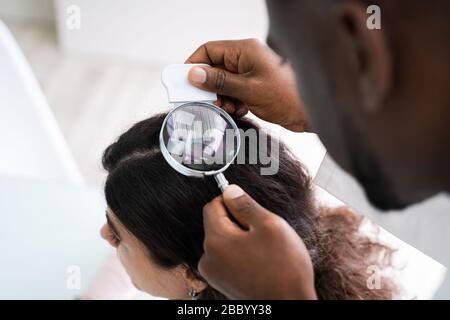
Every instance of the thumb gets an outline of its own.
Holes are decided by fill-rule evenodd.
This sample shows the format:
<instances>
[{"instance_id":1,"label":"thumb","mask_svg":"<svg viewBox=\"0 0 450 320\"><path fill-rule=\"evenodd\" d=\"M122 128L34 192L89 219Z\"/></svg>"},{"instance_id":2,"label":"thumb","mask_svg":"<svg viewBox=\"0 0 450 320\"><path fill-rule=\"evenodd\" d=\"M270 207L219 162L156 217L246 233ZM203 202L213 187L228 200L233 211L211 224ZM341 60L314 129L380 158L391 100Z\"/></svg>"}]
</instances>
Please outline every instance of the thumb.
<instances>
[{"instance_id":1,"label":"thumb","mask_svg":"<svg viewBox=\"0 0 450 320\"><path fill-rule=\"evenodd\" d=\"M232 97L245 102L245 82L242 75L229 72L220 68L195 66L190 69L188 75L188 79L192 85L205 90Z\"/></svg>"},{"instance_id":2,"label":"thumb","mask_svg":"<svg viewBox=\"0 0 450 320\"><path fill-rule=\"evenodd\" d=\"M270 212L259 204L238 186L233 184L226 187L223 194L223 201L229 212L237 221L241 225L247 228L254 226L260 222L263 218L270 214Z\"/></svg>"}]
</instances>

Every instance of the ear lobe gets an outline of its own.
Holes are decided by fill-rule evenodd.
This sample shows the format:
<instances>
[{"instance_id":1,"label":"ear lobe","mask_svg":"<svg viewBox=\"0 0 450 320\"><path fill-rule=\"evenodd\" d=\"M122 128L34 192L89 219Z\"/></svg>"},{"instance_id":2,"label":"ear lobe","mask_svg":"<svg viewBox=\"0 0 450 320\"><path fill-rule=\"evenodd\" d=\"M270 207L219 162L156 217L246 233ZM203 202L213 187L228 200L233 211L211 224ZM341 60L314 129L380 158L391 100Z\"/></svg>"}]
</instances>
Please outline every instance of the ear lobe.
<instances>
[{"instance_id":1,"label":"ear lobe","mask_svg":"<svg viewBox=\"0 0 450 320\"><path fill-rule=\"evenodd\" d=\"M188 288L190 289L194 289L196 293L200 293L208 287L208 284L195 272L188 267L186 266L184 269L184 273L183 275Z\"/></svg>"},{"instance_id":2,"label":"ear lobe","mask_svg":"<svg viewBox=\"0 0 450 320\"><path fill-rule=\"evenodd\" d=\"M357 81L360 97L361 106L366 113L374 113L380 110L383 106L386 99L390 93L392 82L392 62L388 45L382 25L380 29L369 29L367 23L370 16L367 12L367 7L361 3L353 1L347 1L338 6L338 13L342 28L353 45L354 55L356 62Z\"/></svg>"}]
</instances>

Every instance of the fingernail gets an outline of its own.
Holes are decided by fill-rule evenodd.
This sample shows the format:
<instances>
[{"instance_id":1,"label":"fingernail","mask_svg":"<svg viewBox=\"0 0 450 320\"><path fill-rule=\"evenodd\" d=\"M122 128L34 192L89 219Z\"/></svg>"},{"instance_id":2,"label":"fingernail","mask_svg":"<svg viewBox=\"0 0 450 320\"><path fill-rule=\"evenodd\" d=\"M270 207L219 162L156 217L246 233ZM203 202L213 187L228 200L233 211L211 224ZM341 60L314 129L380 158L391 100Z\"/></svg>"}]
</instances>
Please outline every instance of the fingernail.
<instances>
[{"instance_id":1,"label":"fingernail","mask_svg":"<svg viewBox=\"0 0 450 320\"><path fill-rule=\"evenodd\" d=\"M194 67L190 70L189 74L189 78L191 81L192 82L196 84L201 84L205 83L207 78L207 74L205 70L203 68L199 67Z\"/></svg>"},{"instance_id":2,"label":"fingernail","mask_svg":"<svg viewBox=\"0 0 450 320\"><path fill-rule=\"evenodd\" d=\"M244 193L244 192L239 186L232 184L225 188L224 194L227 198L234 199L235 199L245 194Z\"/></svg>"}]
</instances>

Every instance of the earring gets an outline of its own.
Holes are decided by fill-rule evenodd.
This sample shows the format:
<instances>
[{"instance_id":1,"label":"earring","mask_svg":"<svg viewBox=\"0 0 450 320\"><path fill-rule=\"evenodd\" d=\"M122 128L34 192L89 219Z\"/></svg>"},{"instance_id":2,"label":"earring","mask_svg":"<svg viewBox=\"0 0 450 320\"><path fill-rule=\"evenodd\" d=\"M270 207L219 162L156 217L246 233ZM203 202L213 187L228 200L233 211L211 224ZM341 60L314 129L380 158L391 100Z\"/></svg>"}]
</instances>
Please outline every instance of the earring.
<instances>
[{"instance_id":1,"label":"earring","mask_svg":"<svg viewBox=\"0 0 450 320\"><path fill-rule=\"evenodd\" d=\"M194 289L190 289L189 294L189 296L193 299L191 300L195 300L198 297L199 293Z\"/></svg>"}]
</instances>

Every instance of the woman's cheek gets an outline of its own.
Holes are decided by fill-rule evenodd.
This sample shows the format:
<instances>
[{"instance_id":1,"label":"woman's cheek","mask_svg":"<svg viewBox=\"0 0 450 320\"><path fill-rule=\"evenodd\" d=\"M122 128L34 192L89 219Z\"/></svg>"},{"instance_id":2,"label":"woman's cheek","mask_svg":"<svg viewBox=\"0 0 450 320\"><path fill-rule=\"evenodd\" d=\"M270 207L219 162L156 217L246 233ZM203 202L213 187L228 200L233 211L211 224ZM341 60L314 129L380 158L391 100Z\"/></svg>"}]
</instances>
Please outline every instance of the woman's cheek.
<instances>
[{"instance_id":1,"label":"woman's cheek","mask_svg":"<svg viewBox=\"0 0 450 320\"><path fill-rule=\"evenodd\" d=\"M154 296L172 299L181 299L185 297L187 291L185 288L184 282L181 276L179 278L174 272L168 271L150 260L147 254L140 248L134 251L130 248L118 246L117 252L119 259L130 277L131 280L138 290L144 291Z\"/></svg>"},{"instance_id":2,"label":"woman's cheek","mask_svg":"<svg viewBox=\"0 0 450 320\"><path fill-rule=\"evenodd\" d=\"M176 273L171 270L168 270L161 267L152 262L147 259L147 262L139 273L139 279L135 280L142 290L154 296L171 299L186 299L188 290L186 289L186 285L181 273Z\"/></svg>"},{"instance_id":3,"label":"woman's cheek","mask_svg":"<svg viewBox=\"0 0 450 320\"><path fill-rule=\"evenodd\" d=\"M133 279L133 274L132 259L130 259L129 251L126 246L127 245L120 244L119 245L116 249L119 260L127 272L131 279L132 277Z\"/></svg>"},{"instance_id":4,"label":"woman's cheek","mask_svg":"<svg viewBox=\"0 0 450 320\"><path fill-rule=\"evenodd\" d=\"M133 283L139 290L146 291L151 294L155 294L152 292L148 292L148 288L155 289L155 283L152 282L158 272L153 265L149 263L148 258L145 254L141 254L140 250L133 250L133 248L129 248L124 244L120 244L117 249L117 254L119 259L124 267L130 278Z\"/></svg>"}]
</instances>

